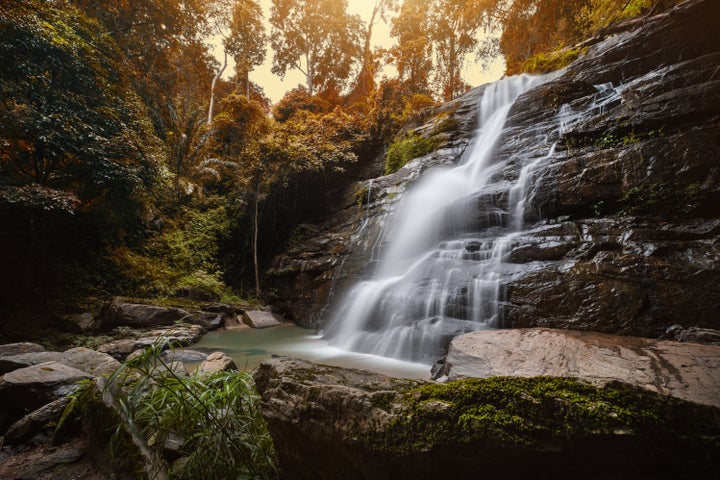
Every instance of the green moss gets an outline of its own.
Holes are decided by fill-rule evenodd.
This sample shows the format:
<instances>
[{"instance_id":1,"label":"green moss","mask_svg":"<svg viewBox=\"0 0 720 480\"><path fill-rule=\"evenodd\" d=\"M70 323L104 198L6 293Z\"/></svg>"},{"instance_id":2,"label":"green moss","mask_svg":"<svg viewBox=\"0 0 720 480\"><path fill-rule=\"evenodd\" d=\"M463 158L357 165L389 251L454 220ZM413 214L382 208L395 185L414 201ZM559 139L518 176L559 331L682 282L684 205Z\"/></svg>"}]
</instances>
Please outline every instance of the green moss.
<instances>
[{"instance_id":1,"label":"green moss","mask_svg":"<svg viewBox=\"0 0 720 480\"><path fill-rule=\"evenodd\" d=\"M368 188L363 188L357 192L355 196L356 200L356 204L360 207L367 204L370 200L369 195L370 193Z\"/></svg>"},{"instance_id":2,"label":"green moss","mask_svg":"<svg viewBox=\"0 0 720 480\"><path fill-rule=\"evenodd\" d=\"M701 189L699 183L693 183L689 185L681 185L665 182L657 182L652 184L635 186L623 192L619 199L620 209L618 215L686 215L694 211L700 202Z\"/></svg>"},{"instance_id":3,"label":"green moss","mask_svg":"<svg viewBox=\"0 0 720 480\"><path fill-rule=\"evenodd\" d=\"M621 124L601 132L593 132L578 134L568 133L563 138L563 142L568 149L580 148L589 146L600 149L606 149L637 144L647 140L655 139L664 137L664 127L653 129L647 129L631 127L626 124Z\"/></svg>"},{"instance_id":4,"label":"green moss","mask_svg":"<svg viewBox=\"0 0 720 480\"><path fill-rule=\"evenodd\" d=\"M541 52L536 54L524 61L521 67L521 71L529 73L546 73L560 69L565 67L577 59L581 55L586 54L587 48L579 48L575 49L567 48L563 48L549 52Z\"/></svg>"},{"instance_id":5,"label":"green moss","mask_svg":"<svg viewBox=\"0 0 720 480\"><path fill-rule=\"evenodd\" d=\"M445 384L429 384L409 391L402 396L401 414L397 415L385 431L368 440L372 448L397 452L420 451L431 450L439 446L483 445L490 448L541 448L548 445L560 447L581 439L601 435L650 435L673 442L680 437L702 443L704 438L717 438L720 432L717 422L705 423L703 419L718 413L716 409L698 406L622 384L614 384L601 388L570 378L537 377L533 378L497 377L485 379L466 379Z\"/></svg>"},{"instance_id":6,"label":"green moss","mask_svg":"<svg viewBox=\"0 0 720 480\"><path fill-rule=\"evenodd\" d=\"M385 174L388 175L397 171L411 160L431 152L439 148L441 141L436 137L426 137L416 134L411 134L402 138L396 139L388 148L386 153Z\"/></svg>"},{"instance_id":7,"label":"green moss","mask_svg":"<svg viewBox=\"0 0 720 480\"><path fill-rule=\"evenodd\" d=\"M395 392L377 392L370 396L370 400L373 407L378 408L387 412L391 411L396 400L397 400L398 396Z\"/></svg>"},{"instance_id":8,"label":"green moss","mask_svg":"<svg viewBox=\"0 0 720 480\"><path fill-rule=\"evenodd\" d=\"M454 115L456 110L451 110L440 113L435 119L435 125L433 129L433 135L437 135L448 132L454 131L458 129L459 123L457 119Z\"/></svg>"}]
</instances>

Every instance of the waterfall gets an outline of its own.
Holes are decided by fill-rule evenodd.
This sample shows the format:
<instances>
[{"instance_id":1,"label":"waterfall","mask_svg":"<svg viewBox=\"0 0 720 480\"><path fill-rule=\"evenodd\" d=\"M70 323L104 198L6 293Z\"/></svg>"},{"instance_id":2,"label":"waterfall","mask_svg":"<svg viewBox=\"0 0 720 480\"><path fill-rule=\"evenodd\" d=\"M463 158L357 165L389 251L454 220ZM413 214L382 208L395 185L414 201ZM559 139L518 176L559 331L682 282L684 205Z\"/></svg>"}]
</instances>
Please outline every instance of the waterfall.
<instances>
[{"instance_id":1,"label":"waterfall","mask_svg":"<svg viewBox=\"0 0 720 480\"><path fill-rule=\"evenodd\" d=\"M518 76L504 79L487 87L481 102L479 126L473 143L457 166L428 172L408 192L389 221L386 234L388 245L372 278L361 282L349 291L332 317L324 334L331 344L342 349L413 361L429 363L441 356L449 340L456 335L495 326L501 321L502 277L515 268L504 261L523 224L522 220L528 185L533 171L545 158L533 159L523 166L515 184L499 189L493 189L493 179L504 165L493 161L493 150L503 130L508 113L515 100L538 81L532 76Z\"/></svg>"}]
</instances>

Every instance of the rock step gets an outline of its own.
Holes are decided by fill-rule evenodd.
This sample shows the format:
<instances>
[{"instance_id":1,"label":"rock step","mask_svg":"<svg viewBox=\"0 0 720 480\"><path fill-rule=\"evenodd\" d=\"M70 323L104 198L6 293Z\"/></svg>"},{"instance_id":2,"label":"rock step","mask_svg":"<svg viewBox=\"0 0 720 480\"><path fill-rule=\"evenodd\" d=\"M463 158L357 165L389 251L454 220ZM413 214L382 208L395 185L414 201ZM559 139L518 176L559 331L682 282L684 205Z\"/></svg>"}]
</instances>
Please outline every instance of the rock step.
<instances>
[{"instance_id":1,"label":"rock step","mask_svg":"<svg viewBox=\"0 0 720 480\"><path fill-rule=\"evenodd\" d=\"M492 330L479 331L459 336L451 342L446 361L445 372L449 380L471 377L482 378L500 376L534 377L539 376L576 377L598 385L619 381L692 402L720 407L720 346L676 342L587 332L531 328L526 329Z\"/></svg>"}]
</instances>

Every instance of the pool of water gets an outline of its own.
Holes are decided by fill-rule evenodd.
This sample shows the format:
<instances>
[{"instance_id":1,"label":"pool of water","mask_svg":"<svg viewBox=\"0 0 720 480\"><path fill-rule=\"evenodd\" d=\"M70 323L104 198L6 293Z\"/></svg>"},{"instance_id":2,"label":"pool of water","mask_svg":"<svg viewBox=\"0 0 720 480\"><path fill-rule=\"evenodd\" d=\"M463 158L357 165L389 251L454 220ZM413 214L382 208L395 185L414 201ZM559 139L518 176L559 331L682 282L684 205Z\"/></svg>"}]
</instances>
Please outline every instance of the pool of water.
<instances>
[{"instance_id":1,"label":"pool of water","mask_svg":"<svg viewBox=\"0 0 720 480\"><path fill-rule=\"evenodd\" d=\"M329 346L319 335L314 335L311 331L292 325L284 325L276 327L263 329L240 328L224 330L216 330L205 334L199 342L191 346L191 349L204 352L221 351L233 358L240 369L253 369L265 359L273 355L289 356L323 364L363 369L401 378L429 379L431 366L427 365L400 361L372 355L353 353Z\"/></svg>"}]
</instances>

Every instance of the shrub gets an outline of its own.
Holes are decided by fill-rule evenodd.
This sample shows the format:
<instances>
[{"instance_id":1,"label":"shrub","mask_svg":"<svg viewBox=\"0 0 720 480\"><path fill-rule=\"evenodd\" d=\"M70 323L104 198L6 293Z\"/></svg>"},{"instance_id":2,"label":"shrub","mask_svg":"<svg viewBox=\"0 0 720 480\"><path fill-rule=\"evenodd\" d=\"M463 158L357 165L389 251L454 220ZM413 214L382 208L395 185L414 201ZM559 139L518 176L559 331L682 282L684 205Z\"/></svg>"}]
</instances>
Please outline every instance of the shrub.
<instances>
[{"instance_id":1,"label":"shrub","mask_svg":"<svg viewBox=\"0 0 720 480\"><path fill-rule=\"evenodd\" d=\"M541 74L561 69L573 62L581 55L585 53L587 49L576 49L564 48L548 52L541 52L534 55L523 62L521 69L524 72Z\"/></svg>"},{"instance_id":2,"label":"shrub","mask_svg":"<svg viewBox=\"0 0 720 480\"><path fill-rule=\"evenodd\" d=\"M129 433L145 453L145 462L170 472L170 478L187 479L218 479L239 478L272 479L277 477L275 451L265 422L260 414L259 405L260 400L250 374L246 372L230 371L184 377L178 375L160 356L161 351L168 346L168 340L164 339L149 347L143 353L127 361L108 380L105 394L110 393L119 412L119 423L115 429L118 434ZM166 441L171 438L177 439L180 458L171 465L165 454Z\"/></svg>"},{"instance_id":3,"label":"shrub","mask_svg":"<svg viewBox=\"0 0 720 480\"><path fill-rule=\"evenodd\" d=\"M388 175L397 171L408 162L413 159L431 152L435 150L440 146L440 140L436 137L425 137L415 134L411 134L403 138L396 139L388 148L386 153L385 174Z\"/></svg>"}]
</instances>

